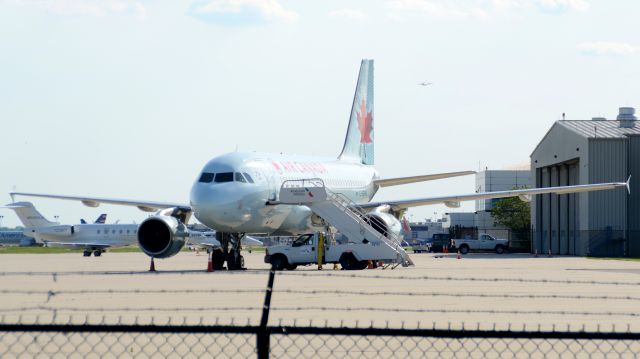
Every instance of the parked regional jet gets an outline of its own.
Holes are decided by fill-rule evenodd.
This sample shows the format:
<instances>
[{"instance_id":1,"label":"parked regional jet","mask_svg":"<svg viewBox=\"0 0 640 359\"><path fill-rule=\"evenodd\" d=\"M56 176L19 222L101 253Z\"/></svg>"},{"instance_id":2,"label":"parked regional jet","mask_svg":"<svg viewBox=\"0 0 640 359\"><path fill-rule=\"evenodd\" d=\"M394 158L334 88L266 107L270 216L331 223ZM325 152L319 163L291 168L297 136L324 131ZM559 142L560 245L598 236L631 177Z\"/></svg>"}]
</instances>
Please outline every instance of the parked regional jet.
<instances>
[{"instance_id":1,"label":"parked regional jet","mask_svg":"<svg viewBox=\"0 0 640 359\"><path fill-rule=\"evenodd\" d=\"M100 223L100 219L106 218L105 214L101 215L94 224L61 225L57 222L51 222L36 210L31 202L17 202L0 207L13 209L25 227L23 234L33 238L38 242L43 243L47 246L58 246L84 250L84 256L100 256L108 247L120 247L135 244L138 224L106 224Z\"/></svg>"},{"instance_id":2,"label":"parked regional jet","mask_svg":"<svg viewBox=\"0 0 640 359\"><path fill-rule=\"evenodd\" d=\"M107 214L101 214L96 220L94 223L95 224L105 224L106 222ZM88 224L85 220L81 218L80 221L81 224Z\"/></svg>"},{"instance_id":3,"label":"parked regional jet","mask_svg":"<svg viewBox=\"0 0 640 359\"><path fill-rule=\"evenodd\" d=\"M220 268L226 260L228 269L242 269L241 238L247 234L291 235L323 229L326 224L305 205L282 204L278 202L281 185L287 180L320 178L328 189L347 198L365 212L369 221L378 223L379 233L398 234L401 229L400 219L408 207L436 204L444 204L450 207L460 207L460 202L493 198L517 197L529 201L532 195L550 193L564 194L628 187L628 182L594 184L517 190L383 201L371 201L380 187L385 187L472 174L468 171L397 178L381 179L374 166L374 114L373 60L362 60L343 148L337 159L262 153L229 153L211 159L198 174L191 189L190 204L93 197L26 193L11 194L82 201L86 206L96 207L102 203L133 206L145 211L159 211L139 225L137 238L140 248L150 257L165 258L177 254L185 243L188 233L186 226L192 212L204 225L216 230L216 239L222 244L223 254L214 258L214 266Z\"/></svg>"}]
</instances>

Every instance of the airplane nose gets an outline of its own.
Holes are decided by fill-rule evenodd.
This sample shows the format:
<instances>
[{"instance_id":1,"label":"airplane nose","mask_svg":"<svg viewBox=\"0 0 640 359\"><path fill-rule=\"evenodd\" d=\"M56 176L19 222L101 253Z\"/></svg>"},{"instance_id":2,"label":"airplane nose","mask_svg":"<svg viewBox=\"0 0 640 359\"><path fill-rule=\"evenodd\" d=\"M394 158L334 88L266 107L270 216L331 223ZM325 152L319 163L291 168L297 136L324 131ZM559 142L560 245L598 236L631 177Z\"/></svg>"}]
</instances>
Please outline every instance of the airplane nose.
<instances>
[{"instance_id":1,"label":"airplane nose","mask_svg":"<svg viewBox=\"0 0 640 359\"><path fill-rule=\"evenodd\" d=\"M248 185L237 183L213 184L206 184L202 185L198 183L193 186L191 193L191 205L198 220L209 227L217 230L230 231L236 230L243 223L250 219L250 208L255 205L256 196L252 195L252 190Z\"/></svg>"}]
</instances>

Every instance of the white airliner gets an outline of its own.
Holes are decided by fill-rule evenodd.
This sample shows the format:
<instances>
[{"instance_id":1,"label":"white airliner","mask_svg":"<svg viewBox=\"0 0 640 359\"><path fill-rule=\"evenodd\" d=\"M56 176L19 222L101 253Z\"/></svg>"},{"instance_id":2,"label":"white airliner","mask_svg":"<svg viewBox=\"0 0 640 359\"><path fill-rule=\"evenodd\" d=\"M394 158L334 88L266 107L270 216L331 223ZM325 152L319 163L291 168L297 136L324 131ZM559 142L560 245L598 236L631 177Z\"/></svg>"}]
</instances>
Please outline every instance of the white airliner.
<instances>
[{"instance_id":1,"label":"white airliner","mask_svg":"<svg viewBox=\"0 0 640 359\"><path fill-rule=\"evenodd\" d=\"M108 247L120 247L135 244L138 224L105 224L100 220L107 215L101 215L96 223L90 224L62 225L57 222L51 222L36 210L31 202L17 202L0 207L13 209L25 227L23 234L33 238L38 242L50 246L54 246L83 249L84 256L100 256Z\"/></svg>"},{"instance_id":2,"label":"white airliner","mask_svg":"<svg viewBox=\"0 0 640 359\"><path fill-rule=\"evenodd\" d=\"M247 234L290 235L323 229L323 225L307 206L278 204L280 185L286 180L318 178L323 180L327 188L336 193L343 194L366 211L370 221L377 222L381 233L398 232L402 229L399 220L408 207L436 204L444 204L450 207L459 207L461 201L519 196L522 200L530 200L532 195L548 193L562 194L610 189L628 186L628 182L596 184L477 193L459 195L374 202L372 198L381 187L385 187L473 174L469 171L396 178L381 179L374 167L373 60L362 60L343 149L337 158L320 158L278 154L233 152L211 159L198 174L191 189L190 204L93 197L26 193L11 194L81 201L85 205L95 207L102 203L135 206L144 211L160 211L140 224L137 237L140 248L150 257L165 258L178 254L188 234L186 224L192 212L200 222L216 231L216 238L222 245L222 250L214 259L214 265L220 268L226 259L228 269L241 269L243 261L240 254L242 237Z\"/></svg>"}]
</instances>

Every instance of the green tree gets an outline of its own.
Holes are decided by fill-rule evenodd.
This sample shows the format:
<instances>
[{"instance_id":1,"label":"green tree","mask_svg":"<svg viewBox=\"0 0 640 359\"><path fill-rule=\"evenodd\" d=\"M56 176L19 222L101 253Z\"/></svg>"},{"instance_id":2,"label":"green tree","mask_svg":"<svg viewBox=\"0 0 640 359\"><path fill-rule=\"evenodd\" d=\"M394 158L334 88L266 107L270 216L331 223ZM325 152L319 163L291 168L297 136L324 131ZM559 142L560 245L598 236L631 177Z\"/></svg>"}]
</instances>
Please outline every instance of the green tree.
<instances>
[{"instance_id":1,"label":"green tree","mask_svg":"<svg viewBox=\"0 0 640 359\"><path fill-rule=\"evenodd\" d=\"M531 219L530 215L531 209L530 203L521 200L517 197L512 197L499 200L492 211L492 215L496 223L505 226L514 231L528 230L531 224Z\"/></svg>"}]
</instances>

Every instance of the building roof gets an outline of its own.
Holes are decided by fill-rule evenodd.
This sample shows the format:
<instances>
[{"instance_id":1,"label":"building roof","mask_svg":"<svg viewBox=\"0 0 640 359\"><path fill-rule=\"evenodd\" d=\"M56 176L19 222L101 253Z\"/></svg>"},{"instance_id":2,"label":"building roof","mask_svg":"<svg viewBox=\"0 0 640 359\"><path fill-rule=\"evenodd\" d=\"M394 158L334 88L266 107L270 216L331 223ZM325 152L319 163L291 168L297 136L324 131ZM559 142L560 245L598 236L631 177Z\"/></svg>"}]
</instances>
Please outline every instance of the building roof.
<instances>
[{"instance_id":1,"label":"building roof","mask_svg":"<svg viewBox=\"0 0 640 359\"><path fill-rule=\"evenodd\" d=\"M636 124L634 127L628 128L620 127L620 121L612 120L601 121L585 120L565 120L555 122L578 134L587 138L624 138L629 135L640 135L640 124Z\"/></svg>"}]
</instances>

